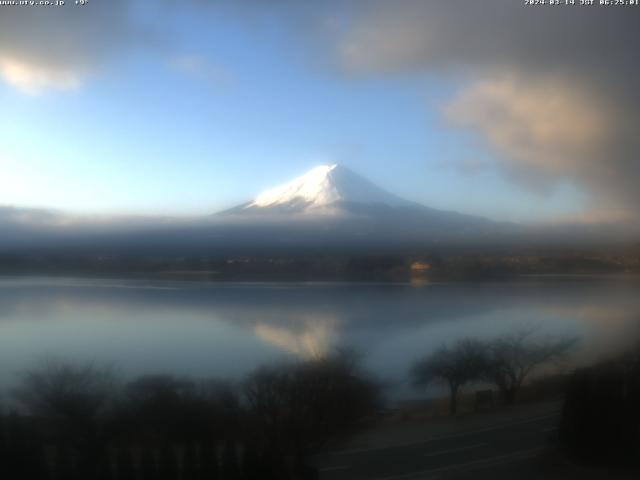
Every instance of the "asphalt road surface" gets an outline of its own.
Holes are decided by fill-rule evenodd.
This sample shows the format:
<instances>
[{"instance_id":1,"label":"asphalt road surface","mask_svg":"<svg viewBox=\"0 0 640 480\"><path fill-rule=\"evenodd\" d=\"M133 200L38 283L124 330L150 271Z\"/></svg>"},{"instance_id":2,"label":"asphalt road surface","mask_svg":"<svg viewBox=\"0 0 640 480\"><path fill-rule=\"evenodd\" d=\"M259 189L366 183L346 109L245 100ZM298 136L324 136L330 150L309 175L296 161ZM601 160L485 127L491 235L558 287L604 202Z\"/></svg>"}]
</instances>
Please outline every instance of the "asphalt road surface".
<instances>
[{"instance_id":1,"label":"asphalt road surface","mask_svg":"<svg viewBox=\"0 0 640 480\"><path fill-rule=\"evenodd\" d=\"M387 446L346 450L318 456L316 460L322 480L389 480L448 479L480 479L484 478L521 480L546 476L539 470L540 458L548 448L559 418L558 412L522 418L461 432Z\"/></svg>"}]
</instances>

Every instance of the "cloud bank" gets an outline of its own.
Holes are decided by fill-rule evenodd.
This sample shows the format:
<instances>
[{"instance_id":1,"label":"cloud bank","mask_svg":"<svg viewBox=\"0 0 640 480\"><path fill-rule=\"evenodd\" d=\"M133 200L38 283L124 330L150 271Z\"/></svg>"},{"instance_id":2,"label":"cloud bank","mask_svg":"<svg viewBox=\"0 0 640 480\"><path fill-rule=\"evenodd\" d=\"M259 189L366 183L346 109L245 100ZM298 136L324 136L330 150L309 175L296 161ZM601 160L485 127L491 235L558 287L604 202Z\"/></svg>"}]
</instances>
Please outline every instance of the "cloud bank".
<instances>
[{"instance_id":1,"label":"cloud bank","mask_svg":"<svg viewBox=\"0 0 640 480\"><path fill-rule=\"evenodd\" d=\"M466 128L477 133L484 147L489 148L507 177L529 188L544 191L560 180L572 182L590 194L592 210L630 218L639 218L640 192L636 185L640 176L639 140L636 131L640 122L640 100L635 83L640 71L636 48L639 33L640 8L578 7L526 7L519 1L494 0L471 2L453 1L433 1L377 2L360 13L341 33L335 46L338 62L347 73L361 75L384 75L426 73L463 81L464 86L443 108L443 113L453 126Z\"/></svg>"}]
</instances>

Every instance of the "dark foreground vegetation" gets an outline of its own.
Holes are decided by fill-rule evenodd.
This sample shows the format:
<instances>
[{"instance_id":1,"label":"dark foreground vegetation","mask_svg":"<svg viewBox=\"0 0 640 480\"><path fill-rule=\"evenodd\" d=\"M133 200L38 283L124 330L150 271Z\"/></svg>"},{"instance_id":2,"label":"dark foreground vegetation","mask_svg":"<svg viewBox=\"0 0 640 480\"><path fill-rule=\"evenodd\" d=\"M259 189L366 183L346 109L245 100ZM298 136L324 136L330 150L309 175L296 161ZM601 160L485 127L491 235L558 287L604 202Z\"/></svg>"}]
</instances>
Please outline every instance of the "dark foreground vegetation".
<instances>
[{"instance_id":1,"label":"dark foreground vegetation","mask_svg":"<svg viewBox=\"0 0 640 480\"><path fill-rule=\"evenodd\" d=\"M218 381L201 383L165 375L145 376L121 386L111 370L87 366L81 367L56 363L45 365L28 373L15 393L19 410L0 416L0 464L2 478L23 479L292 479L316 478L316 471L305 464L305 458L332 440L352 431L377 408L377 391L375 384L359 371L354 361L347 354L321 360L260 368L236 388Z\"/></svg>"},{"instance_id":2,"label":"dark foreground vegetation","mask_svg":"<svg viewBox=\"0 0 640 480\"><path fill-rule=\"evenodd\" d=\"M563 409L560 427L560 439L562 444L571 455L580 462L598 466L623 466L640 469L640 347L606 362L576 371L573 375L569 384Z\"/></svg>"},{"instance_id":3,"label":"dark foreground vegetation","mask_svg":"<svg viewBox=\"0 0 640 480\"><path fill-rule=\"evenodd\" d=\"M33 480L48 479L72 480L89 479L148 480L261 479L298 480L318 478L318 472L308 460L315 454L339 444L361 428L375 424L377 413L383 413L379 383L359 367L358 356L346 351L328 357L259 368L237 385L215 380L199 381L167 375L147 375L124 383L110 368L49 361L26 373L0 409L0 478ZM587 467L625 469L625 474L640 466L640 349L603 364L577 370L569 375L554 375L541 382L531 382L530 374L541 366L562 359L577 341L573 338L538 337L532 328L486 341L467 339L441 348L417 361L411 372L417 385L439 380L449 386L451 414L456 412L458 392L464 385L475 384L486 390L476 391L476 406L497 391L500 405L514 405L530 387L542 394L549 385L554 396L560 391L565 397L558 433L561 456Z\"/></svg>"}]
</instances>

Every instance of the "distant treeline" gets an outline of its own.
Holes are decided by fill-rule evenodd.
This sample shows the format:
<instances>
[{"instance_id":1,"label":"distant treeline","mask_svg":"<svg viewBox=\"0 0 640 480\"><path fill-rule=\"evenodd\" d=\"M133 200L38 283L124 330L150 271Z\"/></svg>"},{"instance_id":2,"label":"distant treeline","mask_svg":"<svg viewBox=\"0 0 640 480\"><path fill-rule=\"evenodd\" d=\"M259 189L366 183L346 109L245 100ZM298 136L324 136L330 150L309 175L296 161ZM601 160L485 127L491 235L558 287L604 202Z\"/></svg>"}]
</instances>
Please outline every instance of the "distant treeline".
<instances>
[{"instance_id":1,"label":"distant treeline","mask_svg":"<svg viewBox=\"0 0 640 480\"><path fill-rule=\"evenodd\" d=\"M215 280L328 280L379 281L408 281L418 278L441 279L492 278L498 276L530 274L587 274L610 273L640 273L640 248L614 252L590 251L512 252L496 251L485 253L463 252L435 254L428 253L341 255L215 256L82 255L64 254L52 254L0 253L0 274L64 274L159 277Z\"/></svg>"}]
</instances>

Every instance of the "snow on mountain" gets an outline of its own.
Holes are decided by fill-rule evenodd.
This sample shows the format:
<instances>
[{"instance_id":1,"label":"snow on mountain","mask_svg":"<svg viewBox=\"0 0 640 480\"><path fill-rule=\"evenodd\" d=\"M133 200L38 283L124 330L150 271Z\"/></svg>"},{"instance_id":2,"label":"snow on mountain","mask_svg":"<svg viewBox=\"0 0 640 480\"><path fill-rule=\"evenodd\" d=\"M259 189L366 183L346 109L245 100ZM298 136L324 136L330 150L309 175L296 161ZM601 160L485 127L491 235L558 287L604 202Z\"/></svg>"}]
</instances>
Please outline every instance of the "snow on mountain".
<instances>
[{"instance_id":1,"label":"snow on mountain","mask_svg":"<svg viewBox=\"0 0 640 480\"><path fill-rule=\"evenodd\" d=\"M305 174L283 185L268 190L262 193L253 201L233 209L233 213L267 211L294 213L328 213L334 211L344 204L381 205L389 207L410 207L416 205L382 189L345 167L335 165L322 165L314 168Z\"/></svg>"}]
</instances>

